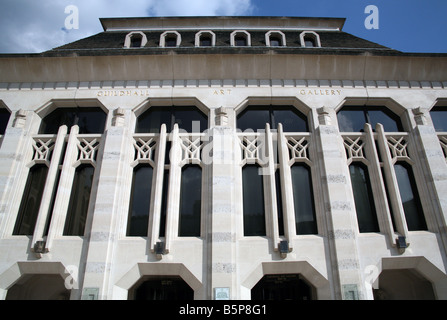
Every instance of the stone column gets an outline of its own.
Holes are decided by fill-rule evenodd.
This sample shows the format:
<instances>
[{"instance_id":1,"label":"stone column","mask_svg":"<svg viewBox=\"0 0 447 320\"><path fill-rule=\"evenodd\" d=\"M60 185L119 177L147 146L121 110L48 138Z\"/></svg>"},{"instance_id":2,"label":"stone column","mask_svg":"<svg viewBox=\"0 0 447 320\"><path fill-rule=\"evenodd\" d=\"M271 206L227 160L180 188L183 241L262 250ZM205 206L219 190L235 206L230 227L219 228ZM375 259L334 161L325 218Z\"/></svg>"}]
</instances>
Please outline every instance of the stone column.
<instances>
[{"instance_id":1,"label":"stone column","mask_svg":"<svg viewBox=\"0 0 447 320\"><path fill-rule=\"evenodd\" d=\"M32 152L31 140L28 135L28 128L25 127L27 117L27 113L23 110L18 110L12 127L8 127L4 135L0 141L2 147L0 151L0 238L11 235L15 222L16 214L11 214L11 212L18 212L20 204L21 194L16 194L23 192L23 187L25 184L28 170L23 170L25 162L30 160L31 156L28 157Z\"/></svg>"},{"instance_id":2,"label":"stone column","mask_svg":"<svg viewBox=\"0 0 447 320\"><path fill-rule=\"evenodd\" d=\"M343 144L337 127L331 122L331 117L335 117L335 112L326 108L318 109L319 117L319 125L316 131L316 140L322 153L319 158L324 194L326 223L328 228L327 233L330 254L334 295L334 299L366 299L365 287L362 281L362 274L356 240L358 231L357 230L355 206L350 184L349 173Z\"/></svg>"},{"instance_id":3,"label":"stone column","mask_svg":"<svg viewBox=\"0 0 447 320\"><path fill-rule=\"evenodd\" d=\"M429 124L425 115L429 110L421 108L415 108L413 112L416 124L414 132L415 142L415 149L417 150L420 163L425 179L424 184L427 189L427 197L420 199L429 203L426 207L432 206L432 210L426 210L433 212L433 217L427 216L427 222L428 228L433 231L439 233L444 244L444 248L447 248L447 164L446 159L442 150L441 144L433 126Z\"/></svg>"},{"instance_id":4,"label":"stone column","mask_svg":"<svg viewBox=\"0 0 447 320\"><path fill-rule=\"evenodd\" d=\"M124 180L125 164L126 154L130 153L133 145L130 142L129 132L120 119L114 119L113 124L103 135L104 140L102 158L101 164L95 169L101 171L94 174L100 178L97 185L96 198L92 192L90 201L95 201L93 216L90 230L86 230L86 236L89 242L86 258L86 263L82 295L81 299L89 299L89 295L93 292L97 295L99 300L106 299L110 299L113 291L113 286L110 280L111 266L113 262L113 253L118 239L120 214L127 214L128 210L124 205L127 202L123 199L127 193L124 191L131 186ZM115 112L115 117L124 117L120 112Z\"/></svg>"}]
</instances>

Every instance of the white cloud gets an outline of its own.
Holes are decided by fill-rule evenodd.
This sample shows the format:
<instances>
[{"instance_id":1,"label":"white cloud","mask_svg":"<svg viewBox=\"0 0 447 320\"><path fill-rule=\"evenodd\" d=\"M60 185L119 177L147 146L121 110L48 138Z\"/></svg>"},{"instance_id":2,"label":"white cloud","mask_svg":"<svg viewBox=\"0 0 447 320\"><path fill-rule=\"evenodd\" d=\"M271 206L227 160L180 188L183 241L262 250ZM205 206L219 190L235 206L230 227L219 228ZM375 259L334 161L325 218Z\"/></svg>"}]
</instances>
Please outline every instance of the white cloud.
<instances>
[{"instance_id":1,"label":"white cloud","mask_svg":"<svg viewBox=\"0 0 447 320\"><path fill-rule=\"evenodd\" d=\"M207 15L211 16L218 15L226 16L235 15L243 15L252 11L252 5L250 0L195 0L191 1L177 0L170 0L166 1L155 1L154 5L151 6L151 10L157 15L161 16L172 15L176 16L179 15L187 16L202 15Z\"/></svg>"},{"instance_id":2,"label":"white cloud","mask_svg":"<svg viewBox=\"0 0 447 320\"><path fill-rule=\"evenodd\" d=\"M0 26L3 35L0 41L0 53L20 53L41 52L103 31L98 18L105 17L133 17L156 16L200 16L207 15L211 16L218 15L249 15L254 8L250 0L191 0L187 1L179 0L49 0L42 1L25 0L1 0L0 5ZM65 20L69 14L65 12L65 8L70 5L75 5L79 10L79 29L65 30Z\"/></svg>"}]
</instances>

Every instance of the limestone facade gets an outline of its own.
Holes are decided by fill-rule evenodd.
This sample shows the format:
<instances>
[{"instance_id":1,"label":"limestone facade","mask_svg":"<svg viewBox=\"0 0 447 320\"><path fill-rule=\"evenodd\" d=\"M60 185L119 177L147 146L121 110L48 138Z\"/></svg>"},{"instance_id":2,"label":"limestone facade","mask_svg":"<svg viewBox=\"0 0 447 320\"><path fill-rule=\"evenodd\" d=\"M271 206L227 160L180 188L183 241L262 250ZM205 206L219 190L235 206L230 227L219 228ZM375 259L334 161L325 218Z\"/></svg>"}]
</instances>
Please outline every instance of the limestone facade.
<instances>
[{"instance_id":1,"label":"limestone facade","mask_svg":"<svg viewBox=\"0 0 447 320\"><path fill-rule=\"evenodd\" d=\"M177 54L173 51L165 54L34 56L0 56L0 102L11 114L5 133L1 138L0 161L0 298L6 299L9 291L30 276L59 275L68 286L70 299L132 299L135 284L148 276L179 276L191 287L197 300L215 299L215 289L229 288L229 299L251 299L251 290L265 275L300 274L311 287L313 299L373 299L373 288L380 288L379 276L387 271L412 270L431 284L436 299L447 299L447 132L436 132L430 111L434 107L447 107L447 59L446 55L304 54L247 53ZM208 116L208 130L202 133L184 133L176 127L170 133L164 128L157 134L135 133L136 118L151 107L193 105ZM293 106L307 117L309 132L292 133L267 127L261 132L241 132L237 130L237 116L249 105ZM196 164L202 168L201 226L199 238L178 236L180 190L182 166ZM78 128L61 127L56 135L45 135L37 133L42 119L56 108L97 106L108 114L104 134L78 134ZM154 170L147 237L126 237L133 170L139 163L150 163ZM249 162L262 166L266 236L244 236L242 167ZM296 235L290 167L296 161L310 167L318 233ZM95 168L84 236L64 236L63 231L75 168L86 163ZM380 124L373 128L367 124L362 132L340 132L337 113L343 106L384 106L400 117L404 131L387 133ZM37 163L45 164L49 169L33 235L12 235L30 168ZM368 168L380 232L359 233L349 167L351 161L361 161ZM408 231L393 165L404 160L412 166L428 230ZM165 236L159 236L163 181L163 171L169 169ZM284 234L279 233L275 176L274 171L279 169L284 225ZM280 241L288 241L288 252L279 252ZM405 237L405 250L395 243L399 236ZM155 252L158 241L165 245L163 253ZM233 30L250 30L254 25L238 26ZM41 253L34 246L44 240L44 249ZM165 161L167 142L170 142L169 161ZM212 26L203 24L198 30L213 30ZM318 33L314 22L306 22ZM275 31L285 27L276 22ZM52 205L53 189L57 191ZM44 232L49 218L49 230Z\"/></svg>"}]
</instances>

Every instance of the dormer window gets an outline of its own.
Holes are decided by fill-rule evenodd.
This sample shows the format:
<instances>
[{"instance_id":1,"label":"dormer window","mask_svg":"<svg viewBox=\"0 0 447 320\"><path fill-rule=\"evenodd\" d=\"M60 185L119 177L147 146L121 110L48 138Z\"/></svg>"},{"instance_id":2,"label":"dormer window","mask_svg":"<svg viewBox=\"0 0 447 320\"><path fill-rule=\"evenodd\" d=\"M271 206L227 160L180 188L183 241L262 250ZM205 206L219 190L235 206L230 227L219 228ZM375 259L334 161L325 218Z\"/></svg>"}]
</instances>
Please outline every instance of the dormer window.
<instances>
[{"instance_id":1,"label":"dormer window","mask_svg":"<svg viewBox=\"0 0 447 320\"><path fill-rule=\"evenodd\" d=\"M316 47L321 47L321 44L319 36L316 32L310 31L305 31L300 34L300 39L301 47L311 48Z\"/></svg>"},{"instance_id":2,"label":"dormer window","mask_svg":"<svg viewBox=\"0 0 447 320\"><path fill-rule=\"evenodd\" d=\"M216 37L214 33L211 31L207 30L205 31L201 31L196 34L195 39L195 46L198 47L206 47L215 46Z\"/></svg>"},{"instance_id":3,"label":"dormer window","mask_svg":"<svg viewBox=\"0 0 447 320\"><path fill-rule=\"evenodd\" d=\"M242 30L237 30L233 32L232 31L230 40L231 46L251 46L251 38L250 34L246 31Z\"/></svg>"},{"instance_id":4,"label":"dormer window","mask_svg":"<svg viewBox=\"0 0 447 320\"><path fill-rule=\"evenodd\" d=\"M147 42L147 38L145 34L143 32L139 31L133 31L126 35L124 46L126 48L140 48L145 46Z\"/></svg>"},{"instance_id":5,"label":"dormer window","mask_svg":"<svg viewBox=\"0 0 447 320\"><path fill-rule=\"evenodd\" d=\"M160 37L160 47L179 47L181 43L181 35L176 31L167 31L163 33L162 33Z\"/></svg>"},{"instance_id":6,"label":"dormer window","mask_svg":"<svg viewBox=\"0 0 447 320\"><path fill-rule=\"evenodd\" d=\"M285 46L286 46L285 34L280 31L270 31L266 33L265 38L266 46L274 47Z\"/></svg>"}]
</instances>

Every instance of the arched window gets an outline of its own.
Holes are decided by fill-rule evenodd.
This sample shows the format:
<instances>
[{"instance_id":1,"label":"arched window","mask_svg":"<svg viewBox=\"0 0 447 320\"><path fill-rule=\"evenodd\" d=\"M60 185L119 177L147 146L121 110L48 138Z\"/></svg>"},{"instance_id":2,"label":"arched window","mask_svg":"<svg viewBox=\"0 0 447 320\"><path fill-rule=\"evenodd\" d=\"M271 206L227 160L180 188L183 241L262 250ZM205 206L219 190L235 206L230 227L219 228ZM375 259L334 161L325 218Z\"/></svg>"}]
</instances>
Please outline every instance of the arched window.
<instances>
[{"instance_id":1,"label":"arched window","mask_svg":"<svg viewBox=\"0 0 447 320\"><path fill-rule=\"evenodd\" d=\"M296 227L296 234L317 234L317 228L314 203L312 185L310 168L306 165L302 163L296 163L291 168L291 172L294 204Z\"/></svg>"},{"instance_id":2,"label":"arched window","mask_svg":"<svg viewBox=\"0 0 447 320\"><path fill-rule=\"evenodd\" d=\"M33 235L43 193L48 172L48 167L43 164L38 164L30 168L20 206L18 215L13 232L13 235Z\"/></svg>"},{"instance_id":3,"label":"arched window","mask_svg":"<svg viewBox=\"0 0 447 320\"><path fill-rule=\"evenodd\" d=\"M105 128L106 114L100 107L71 107L69 108L57 108L42 119L41 125L39 131L40 134L57 134L59 127L63 125L67 125L69 131L73 125L79 125L79 134L92 134L103 133Z\"/></svg>"},{"instance_id":4,"label":"arched window","mask_svg":"<svg viewBox=\"0 0 447 320\"><path fill-rule=\"evenodd\" d=\"M447 132L447 107L435 107L431 109L430 114L436 131L439 132Z\"/></svg>"},{"instance_id":5,"label":"arched window","mask_svg":"<svg viewBox=\"0 0 447 320\"><path fill-rule=\"evenodd\" d=\"M243 199L243 213L244 235L247 236L266 236L265 215L263 177L259 172L259 166L255 165L247 165L242 168Z\"/></svg>"},{"instance_id":6,"label":"arched window","mask_svg":"<svg viewBox=\"0 0 447 320\"><path fill-rule=\"evenodd\" d=\"M404 162L397 162L394 166L397 181L400 194L408 229L409 231L422 230L427 230L427 227L421 203L412 169L408 163Z\"/></svg>"},{"instance_id":7,"label":"arched window","mask_svg":"<svg viewBox=\"0 0 447 320\"><path fill-rule=\"evenodd\" d=\"M374 201L367 167L361 163L355 162L349 166L350 175L356 210L359 229L360 232L379 232L379 229Z\"/></svg>"},{"instance_id":8,"label":"arched window","mask_svg":"<svg viewBox=\"0 0 447 320\"><path fill-rule=\"evenodd\" d=\"M167 31L163 33L162 33L160 37L160 47L179 47L181 43L181 35L176 31Z\"/></svg>"},{"instance_id":9,"label":"arched window","mask_svg":"<svg viewBox=\"0 0 447 320\"><path fill-rule=\"evenodd\" d=\"M363 132L365 123L369 123L374 131L377 123L379 123L383 125L385 131L390 132L398 132L403 131L402 125L399 117L387 108L386 107L360 106L345 106L337 114L339 128L341 132Z\"/></svg>"},{"instance_id":10,"label":"arched window","mask_svg":"<svg viewBox=\"0 0 447 320\"><path fill-rule=\"evenodd\" d=\"M180 195L179 227L179 236L200 236L201 214L202 170L200 166L194 165L187 165L182 168Z\"/></svg>"},{"instance_id":11,"label":"arched window","mask_svg":"<svg viewBox=\"0 0 447 320\"><path fill-rule=\"evenodd\" d=\"M129 209L129 213L127 229L127 236L147 236L151 198L151 192L153 169L150 165L140 165L134 168L131 193L131 197Z\"/></svg>"},{"instance_id":12,"label":"arched window","mask_svg":"<svg viewBox=\"0 0 447 320\"><path fill-rule=\"evenodd\" d=\"M166 124L167 132L171 132L176 122L180 129L190 132L202 132L208 128L208 121L207 116L196 107L194 106L167 106L165 107L151 107L137 118L135 133L159 133L160 131L161 124Z\"/></svg>"},{"instance_id":13,"label":"arched window","mask_svg":"<svg viewBox=\"0 0 447 320\"><path fill-rule=\"evenodd\" d=\"M266 45L269 46L273 47L284 46L286 45L285 36L281 31L270 31L266 33L265 37Z\"/></svg>"},{"instance_id":14,"label":"arched window","mask_svg":"<svg viewBox=\"0 0 447 320\"><path fill-rule=\"evenodd\" d=\"M230 42L231 46L243 47L244 46L251 46L251 38L250 34L246 31L242 30L235 30L237 31L233 31L230 36Z\"/></svg>"},{"instance_id":15,"label":"arched window","mask_svg":"<svg viewBox=\"0 0 447 320\"><path fill-rule=\"evenodd\" d=\"M216 38L215 33L211 31L207 30L203 30L198 32L195 37L195 46L198 47L208 47L215 46Z\"/></svg>"},{"instance_id":16,"label":"arched window","mask_svg":"<svg viewBox=\"0 0 447 320\"><path fill-rule=\"evenodd\" d=\"M319 36L316 32L312 31L305 31L301 33L300 36L301 47L311 48L316 47L321 47L320 37Z\"/></svg>"},{"instance_id":17,"label":"arched window","mask_svg":"<svg viewBox=\"0 0 447 320\"><path fill-rule=\"evenodd\" d=\"M89 204L94 172L94 167L90 165L79 165L76 169L70 197L67 215L63 235L68 235L83 236L87 218Z\"/></svg>"},{"instance_id":18,"label":"arched window","mask_svg":"<svg viewBox=\"0 0 447 320\"><path fill-rule=\"evenodd\" d=\"M124 46L126 48L140 48L145 46L147 42L147 36L141 31L133 31L128 34L127 34L125 39Z\"/></svg>"},{"instance_id":19,"label":"arched window","mask_svg":"<svg viewBox=\"0 0 447 320\"><path fill-rule=\"evenodd\" d=\"M237 128L243 131L248 130L258 131L257 130L265 130L265 124L269 123L271 129L277 129L279 123L281 123L285 132L308 132L307 117L304 115L293 106L276 106L270 105L268 106L247 106L237 117Z\"/></svg>"}]
</instances>

